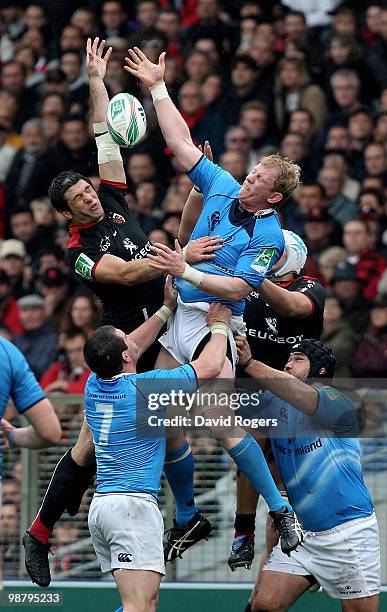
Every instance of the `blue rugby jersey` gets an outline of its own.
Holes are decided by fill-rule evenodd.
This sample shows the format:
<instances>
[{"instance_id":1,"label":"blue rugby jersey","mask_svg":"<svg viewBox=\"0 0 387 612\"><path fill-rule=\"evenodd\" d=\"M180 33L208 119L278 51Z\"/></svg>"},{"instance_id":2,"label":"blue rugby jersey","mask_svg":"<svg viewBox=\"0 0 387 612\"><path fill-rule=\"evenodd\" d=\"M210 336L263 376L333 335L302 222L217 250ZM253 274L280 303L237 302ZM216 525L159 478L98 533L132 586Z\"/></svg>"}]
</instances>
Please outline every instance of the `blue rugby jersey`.
<instances>
[{"instance_id":1,"label":"blue rugby jersey","mask_svg":"<svg viewBox=\"0 0 387 612\"><path fill-rule=\"evenodd\" d=\"M261 216L250 214L240 210L238 196L241 186L230 174L203 156L187 176L202 190L204 196L203 208L190 239L196 239L203 236L214 236L219 235L223 238L222 248L217 251L214 259L194 264L194 268L205 273L242 278L254 289L258 288L271 268L278 260L283 253L284 241L282 230L276 213L272 211ZM202 302L225 301L206 293L177 277L176 283L182 302ZM234 315L242 315L244 308L244 299L239 301L226 303L231 309Z\"/></svg>"},{"instance_id":2,"label":"blue rugby jersey","mask_svg":"<svg viewBox=\"0 0 387 612\"><path fill-rule=\"evenodd\" d=\"M111 380L101 380L95 373L91 373L85 387L86 419L93 437L97 464L97 493L127 492L148 493L157 498L164 461L165 451L165 434L163 426L153 430L148 424L148 417L157 414L161 419L165 414L165 406L153 413L149 408L147 395L149 391L168 394L178 389L188 393L196 392L197 380L195 372L190 363L171 370L155 370L139 374L122 374Z\"/></svg>"},{"instance_id":3,"label":"blue rugby jersey","mask_svg":"<svg viewBox=\"0 0 387 612\"><path fill-rule=\"evenodd\" d=\"M0 418L4 416L8 401L11 398L18 412L22 414L46 397L38 383L24 356L18 348L5 339L0 337L0 362L1 366L0 385ZM3 453L0 449L0 475L1 477L3 466Z\"/></svg>"}]
</instances>

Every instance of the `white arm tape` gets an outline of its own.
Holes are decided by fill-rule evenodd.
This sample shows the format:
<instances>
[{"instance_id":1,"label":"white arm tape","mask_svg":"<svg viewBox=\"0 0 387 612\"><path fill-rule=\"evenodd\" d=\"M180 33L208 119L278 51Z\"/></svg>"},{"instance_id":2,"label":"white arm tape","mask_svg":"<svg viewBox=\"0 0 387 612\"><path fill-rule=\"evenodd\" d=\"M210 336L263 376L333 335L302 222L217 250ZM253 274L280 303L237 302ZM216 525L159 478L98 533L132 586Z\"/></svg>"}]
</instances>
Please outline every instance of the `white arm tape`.
<instances>
[{"instance_id":1,"label":"white arm tape","mask_svg":"<svg viewBox=\"0 0 387 612\"><path fill-rule=\"evenodd\" d=\"M216 322L211 325L211 334L218 333L223 335L228 338L228 331L229 327L228 324L221 322Z\"/></svg>"},{"instance_id":2,"label":"white arm tape","mask_svg":"<svg viewBox=\"0 0 387 612\"><path fill-rule=\"evenodd\" d=\"M103 164L115 161L122 161L119 145L114 142L109 134L106 122L102 122L98 123L94 123L93 126L98 153L98 164Z\"/></svg>"},{"instance_id":3,"label":"white arm tape","mask_svg":"<svg viewBox=\"0 0 387 612\"><path fill-rule=\"evenodd\" d=\"M186 263L186 265L183 273L181 276L181 278L196 287L199 287L202 281L204 274L204 273L197 270L190 266Z\"/></svg>"},{"instance_id":4,"label":"white arm tape","mask_svg":"<svg viewBox=\"0 0 387 612\"><path fill-rule=\"evenodd\" d=\"M164 305L156 311L155 314L156 315L163 320L164 323L166 323L169 319L172 314L172 311L168 306Z\"/></svg>"},{"instance_id":5,"label":"white arm tape","mask_svg":"<svg viewBox=\"0 0 387 612\"><path fill-rule=\"evenodd\" d=\"M152 98L154 104L159 101L164 99L169 98L169 95L164 81L163 81L156 84L150 88L150 91Z\"/></svg>"}]
</instances>

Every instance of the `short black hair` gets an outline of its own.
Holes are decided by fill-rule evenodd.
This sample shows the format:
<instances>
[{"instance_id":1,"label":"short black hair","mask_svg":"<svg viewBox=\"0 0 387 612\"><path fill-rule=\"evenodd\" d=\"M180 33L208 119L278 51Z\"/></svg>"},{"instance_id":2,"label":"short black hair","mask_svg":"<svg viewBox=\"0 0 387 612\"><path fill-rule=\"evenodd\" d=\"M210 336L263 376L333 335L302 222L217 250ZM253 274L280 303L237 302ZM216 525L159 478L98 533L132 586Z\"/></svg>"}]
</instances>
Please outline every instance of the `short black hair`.
<instances>
[{"instance_id":1,"label":"short black hair","mask_svg":"<svg viewBox=\"0 0 387 612\"><path fill-rule=\"evenodd\" d=\"M59 212L68 211L66 212L71 212L64 196L66 191L73 186L80 180L85 180L88 184L92 186L92 184L89 178L75 171L64 171L57 175L53 180L48 190L48 196L53 207Z\"/></svg>"},{"instance_id":2,"label":"short black hair","mask_svg":"<svg viewBox=\"0 0 387 612\"><path fill-rule=\"evenodd\" d=\"M33 213L31 209L28 205L21 205L17 207L10 211L9 216L11 218L17 215L25 213L29 214L33 219Z\"/></svg>"},{"instance_id":3,"label":"short black hair","mask_svg":"<svg viewBox=\"0 0 387 612\"><path fill-rule=\"evenodd\" d=\"M250 69L254 71L258 71L257 65L254 59L250 56L246 54L240 54L242 55L238 55L232 60L231 69L232 70L234 70L238 65L238 64L242 63Z\"/></svg>"},{"instance_id":4,"label":"short black hair","mask_svg":"<svg viewBox=\"0 0 387 612\"><path fill-rule=\"evenodd\" d=\"M84 354L85 360L89 368L99 377L103 379L109 379L121 373L122 371L122 354L127 347L122 337L116 334L116 328L111 325L106 325L97 329L86 342L84 348Z\"/></svg>"}]
</instances>

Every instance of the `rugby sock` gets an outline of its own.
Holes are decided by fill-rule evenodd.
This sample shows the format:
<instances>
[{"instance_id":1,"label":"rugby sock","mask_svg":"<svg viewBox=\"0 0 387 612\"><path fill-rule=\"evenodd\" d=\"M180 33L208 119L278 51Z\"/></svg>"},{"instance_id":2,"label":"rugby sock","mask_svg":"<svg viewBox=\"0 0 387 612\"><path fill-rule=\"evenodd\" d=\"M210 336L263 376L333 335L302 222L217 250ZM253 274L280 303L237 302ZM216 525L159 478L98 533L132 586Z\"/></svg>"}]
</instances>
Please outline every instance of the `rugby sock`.
<instances>
[{"instance_id":1,"label":"rugby sock","mask_svg":"<svg viewBox=\"0 0 387 612\"><path fill-rule=\"evenodd\" d=\"M176 504L176 525L181 528L187 527L188 522L194 517L197 512L194 499L194 460L191 449L187 441L180 449L174 452L166 454L164 465L164 470L166 477L174 495Z\"/></svg>"},{"instance_id":2,"label":"rugby sock","mask_svg":"<svg viewBox=\"0 0 387 612\"><path fill-rule=\"evenodd\" d=\"M249 537L254 537L255 533L255 521L256 515L255 513L251 514L241 514L236 511L235 516L234 526L235 532L234 537L238 537L242 535L251 536Z\"/></svg>"},{"instance_id":3,"label":"rugby sock","mask_svg":"<svg viewBox=\"0 0 387 612\"><path fill-rule=\"evenodd\" d=\"M38 514L28 531L32 535L41 542L47 544L53 528L55 524L66 510L73 516L78 512L83 495L88 488L92 477L95 473L96 468L95 464L86 467L80 466L71 458L71 448L60 460L55 469Z\"/></svg>"},{"instance_id":4,"label":"rugby sock","mask_svg":"<svg viewBox=\"0 0 387 612\"><path fill-rule=\"evenodd\" d=\"M285 505L292 511L291 507L283 498L280 494L274 482L261 449L257 442L248 433L240 442L230 449L228 449L228 452L241 471L245 474L252 484L259 492L265 500L268 506L270 511L278 510Z\"/></svg>"}]
</instances>

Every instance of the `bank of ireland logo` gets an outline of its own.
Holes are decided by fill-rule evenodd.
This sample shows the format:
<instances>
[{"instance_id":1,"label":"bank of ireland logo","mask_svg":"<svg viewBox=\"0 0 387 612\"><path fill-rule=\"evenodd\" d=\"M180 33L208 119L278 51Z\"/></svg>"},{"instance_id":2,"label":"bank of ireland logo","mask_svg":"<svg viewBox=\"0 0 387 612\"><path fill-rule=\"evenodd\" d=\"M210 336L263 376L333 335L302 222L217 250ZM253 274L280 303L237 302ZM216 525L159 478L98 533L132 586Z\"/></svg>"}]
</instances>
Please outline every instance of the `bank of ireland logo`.
<instances>
[{"instance_id":1,"label":"bank of ireland logo","mask_svg":"<svg viewBox=\"0 0 387 612\"><path fill-rule=\"evenodd\" d=\"M219 225L220 221L220 213L219 211L215 211L211 214L212 215L207 217L208 223L208 228L210 232L213 232L216 226Z\"/></svg>"}]
</instances>

